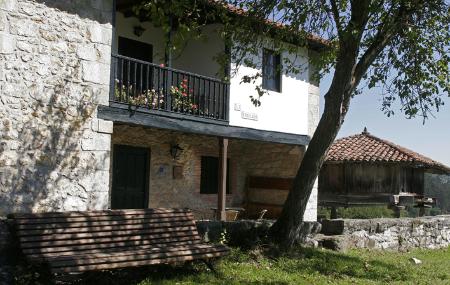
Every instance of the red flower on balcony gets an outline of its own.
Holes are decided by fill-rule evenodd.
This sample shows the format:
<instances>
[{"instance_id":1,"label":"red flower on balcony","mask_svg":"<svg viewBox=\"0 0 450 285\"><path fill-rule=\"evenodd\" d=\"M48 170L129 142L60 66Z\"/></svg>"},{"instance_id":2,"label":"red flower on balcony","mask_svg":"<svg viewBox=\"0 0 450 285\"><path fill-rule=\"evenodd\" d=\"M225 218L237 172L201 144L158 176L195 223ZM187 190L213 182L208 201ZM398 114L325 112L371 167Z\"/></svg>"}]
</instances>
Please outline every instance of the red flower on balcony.
<instances>
[{"instance_id":1,"label":"red flower on balcony","mask_svg":"<svg viewBox=\"0 0 450 285\"><path fill-rule=\"evenodd\" d=\"M173 100L172 106L174 111L189 113L198 110L198 105L193 103L193 96L189 96L194 94L193 89L188 89L188 79L185 78L181 80L178 86L172 86L170 90Z\"/></svg>"}]
</instances>

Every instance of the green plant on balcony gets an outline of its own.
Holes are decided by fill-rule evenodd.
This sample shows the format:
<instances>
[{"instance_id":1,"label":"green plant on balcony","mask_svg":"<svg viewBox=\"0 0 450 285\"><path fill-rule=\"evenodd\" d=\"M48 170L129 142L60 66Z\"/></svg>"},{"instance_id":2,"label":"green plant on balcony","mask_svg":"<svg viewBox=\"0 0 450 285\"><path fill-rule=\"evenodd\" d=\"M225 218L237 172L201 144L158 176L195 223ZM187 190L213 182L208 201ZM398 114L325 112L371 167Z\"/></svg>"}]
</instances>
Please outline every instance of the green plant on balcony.
<instances>
[{"instance_id":1,"label":"green plant on balcony","mask_svg":"<svg viewBox=\"0 0 450 285\"><path fill-rule=\"evenodd\" d=\"M122 103L128 103L135 106L146 107L153 109L163 109L165 105L164 89L160 89L158 92L154 89L139 90L138 89L136 93L132 85L127 86L125 85L120 86L118 81L116 80L114 95L116 100Z\"/></svg>"}]
</instances>

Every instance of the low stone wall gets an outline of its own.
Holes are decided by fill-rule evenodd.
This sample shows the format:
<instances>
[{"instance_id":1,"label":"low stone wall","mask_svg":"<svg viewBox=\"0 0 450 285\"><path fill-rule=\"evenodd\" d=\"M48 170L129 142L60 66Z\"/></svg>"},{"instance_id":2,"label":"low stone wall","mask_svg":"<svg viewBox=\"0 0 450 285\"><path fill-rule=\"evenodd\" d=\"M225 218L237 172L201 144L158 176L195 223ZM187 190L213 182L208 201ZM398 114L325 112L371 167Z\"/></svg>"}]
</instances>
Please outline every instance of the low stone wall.
<instances>
[{"instance_id":1,"label":"low stone wall","mask_svg":"<svg viewBox=\"0 0 450 285\"><path fill-rule=\"evenodd\" d=\"M249 247L257 245L265 240L269 230L275 221L271 220L249 220L227 221L226 222L206 220L195 221L200 235L206 242L223 242L230 246ZM299 234L299 241L303 243L308 241L320 232L321 226L319 222L305 222Z\"/></svg>"},{"instance_id":2,"label":"low stone wall","mask_svg":"<svg viewBox=\"0 0 450 285\"><path fill-rule=\"evenodd\" d=\"M315 237L321 246L342 250L350 248L367 248L397 250L404 250L412 248L424 248L433 249L442 248L450 246L450 215L445 215L441 216L414 218L388 219L384 218L376 219L348 219L326 220L322 221L322 236Z\"/></svg>"}]
</instances>

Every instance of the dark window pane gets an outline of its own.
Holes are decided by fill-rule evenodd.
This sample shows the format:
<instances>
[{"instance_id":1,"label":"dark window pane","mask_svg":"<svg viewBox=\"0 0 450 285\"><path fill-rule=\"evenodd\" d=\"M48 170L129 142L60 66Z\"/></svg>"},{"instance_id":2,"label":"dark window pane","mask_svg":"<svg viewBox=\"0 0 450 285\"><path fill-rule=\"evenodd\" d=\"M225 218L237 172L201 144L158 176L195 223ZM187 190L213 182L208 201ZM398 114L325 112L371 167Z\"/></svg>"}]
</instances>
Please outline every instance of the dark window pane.
<instances>
[{"instance_id":1,"label":"dark window pane","mask_svg":"<svg viewBox=\"0 0 450 285\"><path fill-rule=\"evenodd\" d=\"M130 62L126 60L119 62L118 73L118 78L123 78L128 87L128 76L130 79L129 85L133 87L133 93L142 93L142 91L152 88L154 86L146 86L148 82L153 83L153 69L149 68L150 72L147 71L147 65L140 63ZM124 56L147 62L153 62L153 45L123 37L119 37L118 46L118 54ZM128 75L128 69L131 74ZM123 74L119 71L123 70ZM121 65L121 64L123 64L123 69Z\"/></svg>"},{"instance_id":2,"label":"dark window pane","mask_svg":"<svg viewBox=\"0 0 450 285\"><path fill-rule=\"evenodd\" d=\"M217 157L201 156L201 177L200 194L218 194L218 178L219 160ZM228 158L227 165L227 186L226 193L230 195L230 186L229 167L230 163Z\"/></svg>"},{"instance_id":3,"label":"dark window pane","mask_svg":"<svg viewBox=\"0 0 450 285\"><path fill-rule=\"evenodd\" d=\"M268 90L280 92L281 90L281 56L270 50L264 49L263 54L263 64L262 68L263 78L263 88Z\"/></svg>"}]
</instances>

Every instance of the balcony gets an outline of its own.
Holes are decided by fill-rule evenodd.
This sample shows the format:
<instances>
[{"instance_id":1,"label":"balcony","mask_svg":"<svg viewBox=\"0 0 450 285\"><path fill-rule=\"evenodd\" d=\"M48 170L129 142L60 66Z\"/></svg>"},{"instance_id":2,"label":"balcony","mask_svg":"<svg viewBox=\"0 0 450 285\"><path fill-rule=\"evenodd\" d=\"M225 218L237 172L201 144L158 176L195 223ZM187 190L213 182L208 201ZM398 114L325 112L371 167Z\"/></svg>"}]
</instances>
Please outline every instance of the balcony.
<instances>
[{"instance_id":1,"label":"balcony","mask_svg":"<svg viewBox=\"0 0 450 285\"><path fill-rule=\"evenodd\" d=\"M116 106L125 107L133 111L145 112L165 116L196 120L207 120L217 123L227 124L229 119L228 113L229 109L229 83L224 82L217 79L199 75L119 55L112 55L112 64L110 104Z\"/></svg>"}]
</instances>

